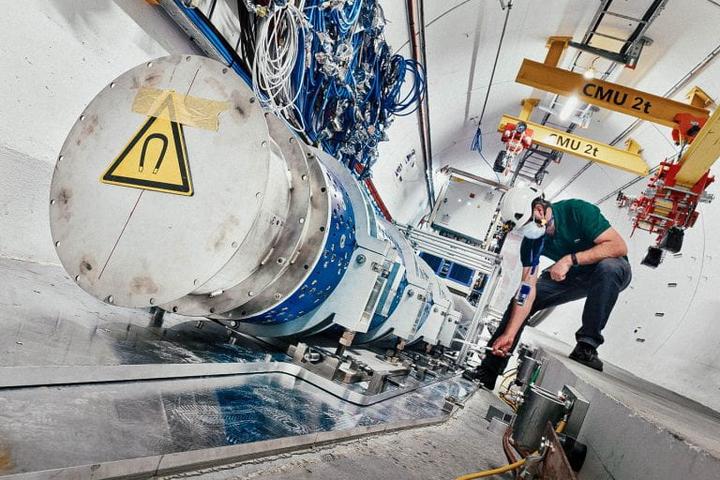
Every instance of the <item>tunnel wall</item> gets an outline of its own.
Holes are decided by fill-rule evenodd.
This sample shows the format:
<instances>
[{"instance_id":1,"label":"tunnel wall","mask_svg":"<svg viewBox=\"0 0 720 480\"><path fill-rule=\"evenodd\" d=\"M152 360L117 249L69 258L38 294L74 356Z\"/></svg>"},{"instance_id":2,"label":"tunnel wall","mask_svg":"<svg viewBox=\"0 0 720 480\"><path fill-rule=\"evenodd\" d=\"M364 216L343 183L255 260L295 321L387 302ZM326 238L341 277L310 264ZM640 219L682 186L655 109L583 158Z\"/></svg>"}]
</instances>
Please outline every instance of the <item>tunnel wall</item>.
<instances>
[{"instance_id":1,"label":"tunnel wall","mask_svg":"<svg viewBox=\"0 0 720 480\"><path fill-rule=\"evenodd\" d=\"M0 90L0 179L3 187L0 191L0 256L50 263L59 263L51 241L48 217L48 197L52 172L57 155L68 132L82 110L104 86L121 73L147 60L172 53L195 53L195 48L162 12L143 1L128 0L108 1L83 0L67 1L28 0L12 11L12 19L0 31L0 79L3 86Z\"/></svg>"}]
</instances>

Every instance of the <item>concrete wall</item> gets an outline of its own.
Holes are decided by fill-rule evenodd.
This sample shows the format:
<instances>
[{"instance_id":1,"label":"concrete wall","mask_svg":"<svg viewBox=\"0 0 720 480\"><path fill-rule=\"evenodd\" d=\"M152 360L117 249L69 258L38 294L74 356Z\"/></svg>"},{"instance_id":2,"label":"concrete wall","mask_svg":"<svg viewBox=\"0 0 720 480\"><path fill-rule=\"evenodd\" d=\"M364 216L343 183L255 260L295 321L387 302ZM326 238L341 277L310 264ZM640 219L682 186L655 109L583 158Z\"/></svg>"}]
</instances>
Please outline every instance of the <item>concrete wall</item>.
<instances>
[{"instance_id":1,"label":"concrete wall","mask_svg":"<svg viewBox=\"0 0 720 480\"><path fill-rule=\"evenodd\" d=\"M0 157L0 255L43 262L58 263L51 241L47 213L49 186L57 153L76 118L98 91L124 71L147 60L172 53L193 53L193 47L159 9L137 0L30 0L22 2L22 7L14 8L0 31Z\"/></svg>"}]
</instances>

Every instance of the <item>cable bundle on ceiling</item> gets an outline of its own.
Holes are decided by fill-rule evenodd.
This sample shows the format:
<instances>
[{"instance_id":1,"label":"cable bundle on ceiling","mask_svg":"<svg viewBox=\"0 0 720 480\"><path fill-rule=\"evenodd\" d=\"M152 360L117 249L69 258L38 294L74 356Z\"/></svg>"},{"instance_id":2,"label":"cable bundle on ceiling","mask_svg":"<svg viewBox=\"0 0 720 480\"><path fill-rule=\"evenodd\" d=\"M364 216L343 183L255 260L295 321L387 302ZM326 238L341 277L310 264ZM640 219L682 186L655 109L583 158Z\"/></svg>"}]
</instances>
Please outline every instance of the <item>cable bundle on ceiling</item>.
<instances>
[{"instance_id":1,"label":"cable bundle on ceiling","mask_svg":"<svg viewBox=\"0 0 720 480\"><path fill-rule=\"evenodd\" d=\"M246 81L250 78L257 96L267 108L280 116L309 142L320 147L346 164L351 171L362 178L368 177L377 158L379 141L387 140L386 130L395 116L409 115L415 111L423 97L426 88L424 70L417 62L392 53L384 38L385 18L377 0L272 0L265 5L248 0L236 0L239 32L236 45L232 46L200 9L183 6L187 14L228 62Z\"/></svg>"}]
</instances>

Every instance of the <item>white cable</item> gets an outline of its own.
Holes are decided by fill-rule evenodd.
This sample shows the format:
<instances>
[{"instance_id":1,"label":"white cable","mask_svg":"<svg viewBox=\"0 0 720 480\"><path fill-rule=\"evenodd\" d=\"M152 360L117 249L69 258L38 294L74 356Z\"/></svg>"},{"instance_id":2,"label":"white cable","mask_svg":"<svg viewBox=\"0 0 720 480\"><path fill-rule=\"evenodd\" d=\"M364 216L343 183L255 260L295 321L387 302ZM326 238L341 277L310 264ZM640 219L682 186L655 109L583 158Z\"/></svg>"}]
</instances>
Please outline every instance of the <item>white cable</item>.
<instances>
[{"instance_id":1,"label":"white cable","mask_svg":"<svg viewBox=\"0 0 720 480\"><path fill-rule=\"evenodd\" d=\"M305 50L305 45L299 45L299 37L302 30L306 30L303 9L305 0L298 0L297 5L291 0L275 10L262 20L257 33L255 59L253 65L253 89L258 99L266 98L265 106L272 112L285 118L292 128L298 131L305 131L302 117L295 105L300 93L300 89L294 90L292 84L292 74L298 60ZM305 73L305 69L302 69L299 85L303 84ZM295 118L299 119L299 126L296 122Z\"/></svg>"}]
</instances>

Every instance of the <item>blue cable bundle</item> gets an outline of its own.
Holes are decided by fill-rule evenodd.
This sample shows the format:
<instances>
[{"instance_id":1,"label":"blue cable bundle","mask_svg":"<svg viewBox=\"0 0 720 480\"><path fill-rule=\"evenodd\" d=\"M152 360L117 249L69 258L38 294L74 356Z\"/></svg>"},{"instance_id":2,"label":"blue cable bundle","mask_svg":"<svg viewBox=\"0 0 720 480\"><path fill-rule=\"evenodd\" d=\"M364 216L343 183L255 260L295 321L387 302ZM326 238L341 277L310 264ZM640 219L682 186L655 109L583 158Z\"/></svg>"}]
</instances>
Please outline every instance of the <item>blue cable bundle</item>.
<instances>
[{"instance_id":1,"label":"blue cable bundle","mask_svg":"<svg viewBox=\"0 0 720 480\"><path fill-rule=\"evenodd\" d=\"M233 48L212 22L212 10L204 13L193 7L187 7L182 0L174 1L213 46L217 52L256 92L263 105L285 119L289 126L303 135L308 142L320 147L343 162L351 171L362 179L370 176L372 167L378 158L378 143L387 139L386 131L395 116L411 115L418 107L427 89L423 66L412 60L393 54L384 39L384 14L377 0L273 0L266 8L249 0L237 0L239 40Z\"/></svg>"},{"instance_id":2,"label":"blue cable bundle","mask_svg":"<svg viewBox=\"0 0 720 480\"><path fill-rule=\"evenodd\" d=\"M482 135L480 125L478 125L471 144L471 151L476 151L481 154L482 154Z\"/></svg>"}]
</instances>

